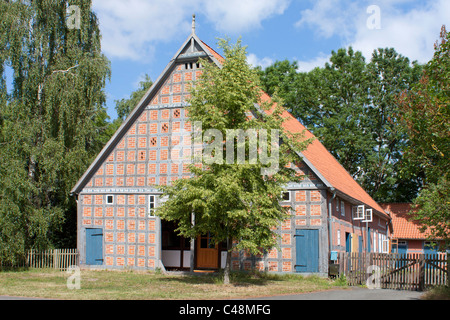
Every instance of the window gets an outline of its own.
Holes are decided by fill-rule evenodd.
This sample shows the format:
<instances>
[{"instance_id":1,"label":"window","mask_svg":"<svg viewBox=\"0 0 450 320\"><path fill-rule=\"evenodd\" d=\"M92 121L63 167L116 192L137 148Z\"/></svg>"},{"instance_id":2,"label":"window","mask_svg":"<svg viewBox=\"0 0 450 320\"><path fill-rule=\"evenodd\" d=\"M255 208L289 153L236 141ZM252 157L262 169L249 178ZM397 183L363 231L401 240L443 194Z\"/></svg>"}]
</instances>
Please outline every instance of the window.
<instances>
[{"instance_id":1,"label":"window","mask_svg":"<svg viewBox=\"0 0 450 320\"><path fill-rule=\"evenodd\" d=\"M341 200L340 204L341 206L341 215L344 216L345 216L345 205L344 201Z\"/></svg>"},{"instance_id":2,"label":"window","mask_svg":"<svg viewBox=\"0 0 450 320\"><path fill-rule=\"evenodd\" d=\"M282 197L282 201L285 202L289 202L290 200L290 191L285 191L287 192L283 192Z\"/></svg>"},{"instance_id":3,"label":"window","mask_svg":"<svg viewBox=\"0 0 450 320\"><path fill-rule=\"evenodd\" d=\"M389 253L389 240L387 239L385 240L383 240L383 253Z\"/></svg>"},{"instance_id":4,"label":"window","mask_svg":"<svg viewBox=\"0 0 450 320\"><path fill-rule=\"evenodd\" d=\"M364 205L359 205L357 206L353 206L352 209L352 214L353 220L363 220L365 216L365 214Z\"/></svg>"},{"instance_id":5,"label":"window","mask_svg":"<svg viewBox=\"0 0 450 320\"><path fill-rule=\"evenodd\" d=\"M366 209L364 212L364 219L360 222L372 222L373 220L373 210L371 209Z\"/></svg>"},{"instance_id":6,"label":"window","mask_svg":"<svg viewBox=\"0 0 450 320\"><path fill-rule=\"evenodd\" d=\"M339 212L339 198L336 198L336 212Z\"/></svg>"},{"instance_id":7,"label":"window","mask_svg":"<svg viewBox=\"0 0 450 320\"><path fill-rule=\"evenodd\" d=\"M337 230L337 245L340 246L341 244L341 235L340 230Z\"/></svg>"},{"instance_id":8,"label":"window","mask_svg":"<svg viewBox=\"0 0 450 320\"><path fill-rule=\"evenodd\" d=\"M150 195L149 198L149 204L148 213L148 217L154 217L154 210L156 206L156 196L154 195Z\"/></svg>"},{"instance_id":9,"label":"window","mask_svg":"<svg viewBox=\"0 0 450 320\"><path fill-rule=\"evenodd\" d=\"M107 195L106 199L106 203L109 204L113 204L114 200L114 196L112 195Z\"/></svg>"}]
</instances>

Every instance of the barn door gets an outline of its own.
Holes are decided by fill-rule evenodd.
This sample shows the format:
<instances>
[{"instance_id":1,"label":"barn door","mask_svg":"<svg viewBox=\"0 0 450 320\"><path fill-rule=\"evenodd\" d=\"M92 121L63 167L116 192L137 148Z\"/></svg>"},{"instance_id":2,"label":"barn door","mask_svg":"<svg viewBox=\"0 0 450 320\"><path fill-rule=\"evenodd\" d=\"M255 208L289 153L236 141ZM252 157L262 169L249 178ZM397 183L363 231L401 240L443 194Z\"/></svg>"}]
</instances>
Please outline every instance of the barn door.
<instances>
[{"instance_id":1,"label":"barn door","mask_svg":"<svg viewBox=\"0 0 450 320\"><path fill-rule=\"evenodd\" d=\"M298 229L295 236L296 240L296 263L295 268L296 272L319 272L319 230Z\"/></svg>"},{"instance_id":2,"label":"barn door","mask_svg":"<svg viewBox=\"0 0 450 320\"><path fill-rule=\"evenodd\" d=\"M88 228L90 229L86 229L86 265L103 265L103 233L102 229Z\"/></svg>"},{"instance_id":3,"label":"barn door","mask_svg":"<svg viewBox=\"0 0 450 320\"><path fill-rule=\"evenodd\" d=\"M197 237L197 253L196 251L197 259L197 268L214 269L218 269L219 263L219 255L218 244L213 244L210 233Z\"/></svg>"}]
</instances>

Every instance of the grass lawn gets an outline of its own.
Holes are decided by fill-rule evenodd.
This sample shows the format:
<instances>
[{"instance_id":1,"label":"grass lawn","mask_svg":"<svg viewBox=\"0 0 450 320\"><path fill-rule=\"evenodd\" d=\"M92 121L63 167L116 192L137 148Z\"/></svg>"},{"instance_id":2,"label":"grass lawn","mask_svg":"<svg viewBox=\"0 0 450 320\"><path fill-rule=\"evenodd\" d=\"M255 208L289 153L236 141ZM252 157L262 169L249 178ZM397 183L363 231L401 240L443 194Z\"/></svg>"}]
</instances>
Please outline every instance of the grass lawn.
<instances>
[{"instance_id":1,"label":"grass lawn","mask_svg":"<svg viewBox=\"0 0 450 320\"><path fill-rule=\"evenodd\" d=\"M223 284L220 276L216 274L185 275L179 274L166 274L151 272L121 271L103 271L81 270L81 288L71 290L66 286L70 274L50 269L31 269L22 271L0 271L0 295L61 299L92 300L142 300L165 299L197 299L201 300L222 299L235 299L310 292L332 289L342 288L339 282L313 276L309 277L303 277L299 275L289 275L237 273L232 274L232 280L230 285Z\"/></svg>"}]
</instances>

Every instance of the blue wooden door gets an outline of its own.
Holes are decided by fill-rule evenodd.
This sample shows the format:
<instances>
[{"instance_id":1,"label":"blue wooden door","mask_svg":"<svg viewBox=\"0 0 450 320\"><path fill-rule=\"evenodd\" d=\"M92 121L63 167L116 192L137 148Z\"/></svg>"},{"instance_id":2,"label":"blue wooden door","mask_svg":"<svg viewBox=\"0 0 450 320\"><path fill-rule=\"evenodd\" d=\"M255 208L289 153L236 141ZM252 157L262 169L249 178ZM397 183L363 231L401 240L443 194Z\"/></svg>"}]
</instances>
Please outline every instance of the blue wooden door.
<instances>
[{"instance_id":1,"label":"blue wooden door","mask_svg":"<svg viewBox=\"0 0 450 320\"><path fill-rule=\"evenodd\" d=\"M319 272L319 230L302 230L296 230L296 263L295 268L296 272Z\"/></svg>"},{"instance_id":2,"label":"blue wooden door","mask_svg":"<svg viewBox=\"0 0 450 320\"><path fill-rule=\"evenodd\" d=\"M352 241L352 237L351 233L346 233L346 252L351 252L352 250L351 251L352 247L351 249Z\"/></svg>"},{"instance_id":3,"label":"blue wooden door","mask_svg":"<svg viewBox=\"0 0 450 320\"><path fill-rule=\"evenodd\" d=\"M91 228L93 229L86 229L86 265L103 265L103 233L102 229L97 229Z\"/></svg>"}]
</instances>

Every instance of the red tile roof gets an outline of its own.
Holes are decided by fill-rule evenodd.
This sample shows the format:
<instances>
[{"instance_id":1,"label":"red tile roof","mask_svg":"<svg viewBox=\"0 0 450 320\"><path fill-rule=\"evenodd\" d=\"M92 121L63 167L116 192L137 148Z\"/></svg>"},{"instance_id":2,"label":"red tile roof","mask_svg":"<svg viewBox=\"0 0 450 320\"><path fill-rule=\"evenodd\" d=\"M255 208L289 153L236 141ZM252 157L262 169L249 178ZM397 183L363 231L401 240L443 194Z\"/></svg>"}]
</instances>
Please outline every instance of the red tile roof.
<instances>
[{"instance_id":1,"label":"red tile roof","mask_svg":"<svg viewBox=\"0 0 450 320\"><path fill-rule=\"evenodd\" d=\"M398 239L426 239L430 233L427 232L423 233L419 230L420 224L416 221L411 218L410 212L414 212L411 207L411 203L388 203L386 204L381 204L381 207L387 211L391 215L393 228L393 232L392 237Z\"/></svg>"},{"instance_id":2,"label":"red tile roof","mask_svg":"<svg viewBox=\"0 0 450 320\"><path fill-rule=\"evenodd\" d=\"M382 214L383 216L387 216L382 208L378 204L353 178L347 171L322 144L318 139L315 139L302 153L306 158L334 188L356 200L361 202ZM282 115L286 120L283 124L284 128L289 132L298 133L305 132L305 138L307 139L316 137L293 116L288 111L284 111ZM205 45L216 58L219 62L223 63L224 59L215 51L205 44ZM261 101L266 102L272 98L264 92L262 92Z\"/></svg>"}]
</instances>

